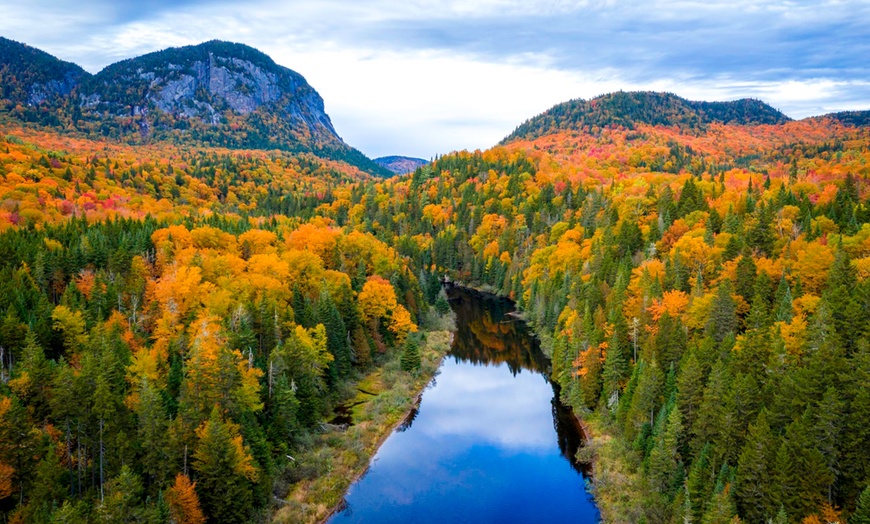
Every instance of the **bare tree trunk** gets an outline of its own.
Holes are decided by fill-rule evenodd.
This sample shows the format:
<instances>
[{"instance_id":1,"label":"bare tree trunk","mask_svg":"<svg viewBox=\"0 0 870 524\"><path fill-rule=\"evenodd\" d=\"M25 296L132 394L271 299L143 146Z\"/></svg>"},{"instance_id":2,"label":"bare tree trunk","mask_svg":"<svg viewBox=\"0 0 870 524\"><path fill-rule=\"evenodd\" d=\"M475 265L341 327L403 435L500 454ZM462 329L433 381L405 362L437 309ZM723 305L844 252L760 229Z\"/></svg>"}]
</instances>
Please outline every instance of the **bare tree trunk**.
<instances>
[{"instance_id":1,"label":"bare tree trunk","mask_svg":"<svg viewBox=\"0 0 870 524\"><path fill-rule=\"evenodd\" d=\"M104 422L102 418L100 420L100 447L99 451L100 455L99 467L100 483L100 499L102 504L104 498L104 468L103 470L104 454L103 432Z\"/></svg>"}]
</instances>

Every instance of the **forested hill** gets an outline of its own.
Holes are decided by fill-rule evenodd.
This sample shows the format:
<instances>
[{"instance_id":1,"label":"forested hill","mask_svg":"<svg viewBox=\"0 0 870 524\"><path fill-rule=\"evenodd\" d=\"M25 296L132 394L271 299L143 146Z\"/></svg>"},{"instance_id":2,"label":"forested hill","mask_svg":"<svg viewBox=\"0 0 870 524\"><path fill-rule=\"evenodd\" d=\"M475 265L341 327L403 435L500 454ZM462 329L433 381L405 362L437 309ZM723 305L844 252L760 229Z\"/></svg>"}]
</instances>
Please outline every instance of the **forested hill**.
<instances>
[{"instance_id":1,"label":"forested hill","mask_svg":"<svg viewBox=\"0 0 870 524\"><path fill-rule=\"evenodd\" d=\"M376 183L351 195L349 226L375 232L419 266L514 297L552 353L553 378L560 383L562 399L589 420L601 438L593 441L587 456L595 456L595 495L605 522L777 523L866 522L870 514L870 397L866 385L870 379L870 164L868 131L827 117L760 126L709 123L706 130L647 124L549 133L534 140L517 140L484 152L449 154L405 177Z\"/></svg>"},{"instance_id":2,"label":"forested hill","mask_svg":"<svg viewBox=\"0 0 870 524\"><path fill-rule=\"evenodd\" d=\"M780 124L792 120L779 111L761 101L753 99L744 99L728 102L707 102L689 101L673 94L647 91L631 92L618 91L588 100L578 99L559 104L522 124L512 133L504 139L503 143L516 139L533 139L553 132L571 130L591 132L595 129L611 126L620 126L631 129L637 124L646 124L658 126L675 126L685 130L698 130L711 123L736 124Z\"/></svg>"},{"instance_id":3,"label":"forested hill","mask_svg":"<svg viewBox=\"0 0 870 524\"><path fill-rule=\"evenodd\" d=\"M18 119L94 138L108 137L136 144L164 141L239 149L279 149L295 152L311 152L328 159L345 161L373 174L388 177L391 173L345 143L337 133L325 111L323 99L298 73L277 64L265 54L248 46L215 40L194 46L171 48L112 64L95 75L25 45L3 39L0 60L2 98L0 111Z\"/></svg>"},{"instance_id":4,"label":"forested hill","mask_svg":"<svg viewBox=\"0 0 870 524\"><path fill-rule=\"evenodd\" d=\"M58 98L65 98L82 78L90 75L77 65L60 60L38 49L4 38L0 36L0 113L13 109L16 104L29 105L56 102Z\"/></svg>"},{"instance_id":5,"label":"forested hill","mask_svg":"<svg viewBox=\"0 0 870 524\"><path fill-rule=\"evenodd\" d=\"M857 127L870 126L870 111L844 111L830 114L826 116L831 118L844 124L844 125Z\"/></svg>"}]
</instances>

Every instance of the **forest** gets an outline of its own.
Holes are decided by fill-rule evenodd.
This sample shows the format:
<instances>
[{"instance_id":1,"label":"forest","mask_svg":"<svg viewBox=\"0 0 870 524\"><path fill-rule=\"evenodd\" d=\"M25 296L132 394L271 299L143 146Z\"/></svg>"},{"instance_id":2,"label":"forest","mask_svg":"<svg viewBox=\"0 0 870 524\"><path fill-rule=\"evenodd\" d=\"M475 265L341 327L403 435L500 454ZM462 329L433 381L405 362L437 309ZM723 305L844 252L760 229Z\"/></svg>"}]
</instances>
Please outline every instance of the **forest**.
<instances>
[{"instance_id":1,"label":"forest","mask_svg":"<svg viewBox=\"0 0 870 524\"><path fill-rule=\"evenodd\" d=\"M512 297L538 332L564 399L592 428L593 437L582 452L594 465L594 494L607 523L870 523L870 238L870 133L831 117L789 121L773 113L713 106L686 107L674 102L679 121L634 119L629 126L609 114L581 126L544 114L529 133L519 133L491 150L448 154L408 175L380 181L342 162L286 151L229 150L168 144L132 146L7 125L0 141L0 371L0 510L6 522L268 522L279 487L297 482L290 459L362 374L401 352L409 372L419 365L420 326L432 308L444 309L440 277Z\"/></svg>"}]
</instances>

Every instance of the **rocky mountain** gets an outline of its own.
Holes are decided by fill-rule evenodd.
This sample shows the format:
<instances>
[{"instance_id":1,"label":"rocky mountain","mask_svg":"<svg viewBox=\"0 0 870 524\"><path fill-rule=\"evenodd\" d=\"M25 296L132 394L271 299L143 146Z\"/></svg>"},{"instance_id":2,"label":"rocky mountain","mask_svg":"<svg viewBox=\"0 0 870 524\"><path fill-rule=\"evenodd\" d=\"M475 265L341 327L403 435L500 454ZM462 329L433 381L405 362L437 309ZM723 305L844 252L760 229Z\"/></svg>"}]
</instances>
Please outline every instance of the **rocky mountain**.
<instances>
[{"instance_id":1,"label":"rocky mountain","mask_svg":"<svg viewBox=\"0 0 870 524\"><path fill-rule=\"evenodd\" d=\"M684 130L701 130L712 123L747 125L758 124L780 124L792 120L776 109L758 100L748 99L726 102L709 102L689 101L673 94L647 91L633 92L621 91L604 95L588 100L578 99L559 104L522 124L502 142L507 142L517 138L533 139L554 131L567 130L583 130L591 132L596 128L611 126L633 127L637 124L676 126Z\"/></svg>"},{"instance_id":2,"label":"rocky mountain","mask_svg":"<svg viewBox=\"0 0 870 524\"><path fill-rule=\"evenodd\" d=\"M95 75L90 75L79 67L59 60L39 50L4 39L0 43L0 65L3 103L13 117L46 125L59 125L90 136L102 136L135 143L163 140L234 148L279 149L297 152L311 152L326 158L345 161L373 174L387 176L392 174L343 141L334 129L321 97L300 74L277 64L265 54L246 45L215 40L198 45L167 49L112 64Z\"/></svg>"},{"instance_id":3,"label":"rocky mountain","mask_svg":"<svg viewBox=\"0 0 870 524\"><path fill-rule=\"evenodd\" d=\"M386 156L374 159L374 162L396 174L405 174L413 171L420 167L428 164L429 162L423 159L411 157L399 156Z\"/></svg>"},{"instance_id":4,"label":"rocky mountain","mask_svg":"<svg viewBox=\"0 0 870 524\"><path fill-rule=\"evenodd\" d=\"M40 50L15 41L0 37L0 112L6 112L18 107L20 112L27 112L27 108L43 105L54 107L68 98L79 82L89 74L77 65L60 60L53 56Z\"/></svg>"}]
</instances>

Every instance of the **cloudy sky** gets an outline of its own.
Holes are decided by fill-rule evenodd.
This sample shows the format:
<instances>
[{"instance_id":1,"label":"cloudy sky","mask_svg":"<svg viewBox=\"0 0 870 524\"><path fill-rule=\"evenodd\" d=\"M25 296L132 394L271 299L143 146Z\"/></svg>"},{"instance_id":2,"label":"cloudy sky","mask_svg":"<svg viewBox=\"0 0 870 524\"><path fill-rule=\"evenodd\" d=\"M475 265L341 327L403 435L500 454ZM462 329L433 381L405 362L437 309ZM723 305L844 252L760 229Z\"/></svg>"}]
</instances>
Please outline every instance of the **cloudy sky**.
<instances>
[{"instance_id":1,"label":"cloudy sky","mask_svg":"<svg viewBox=\"0 0 870 524\"><path fill-rule=\"evenodd\" d=\"M427 158L454 150L490 147L526 119L562 101L620 90L650 89L670 91L690 99L723 100L750 97L762 99L795 118L848 109L870 109L870 3L866 0L341 0L251 0L247 1L153 0L0 1L0 35L30 44L94 72L117 60L168 47L192 44L215 38L249 44L272 56L278 63L299 72L320 92L336 128L345 140L370 156L401 154Z\"/></svg>"}]
</instances>

